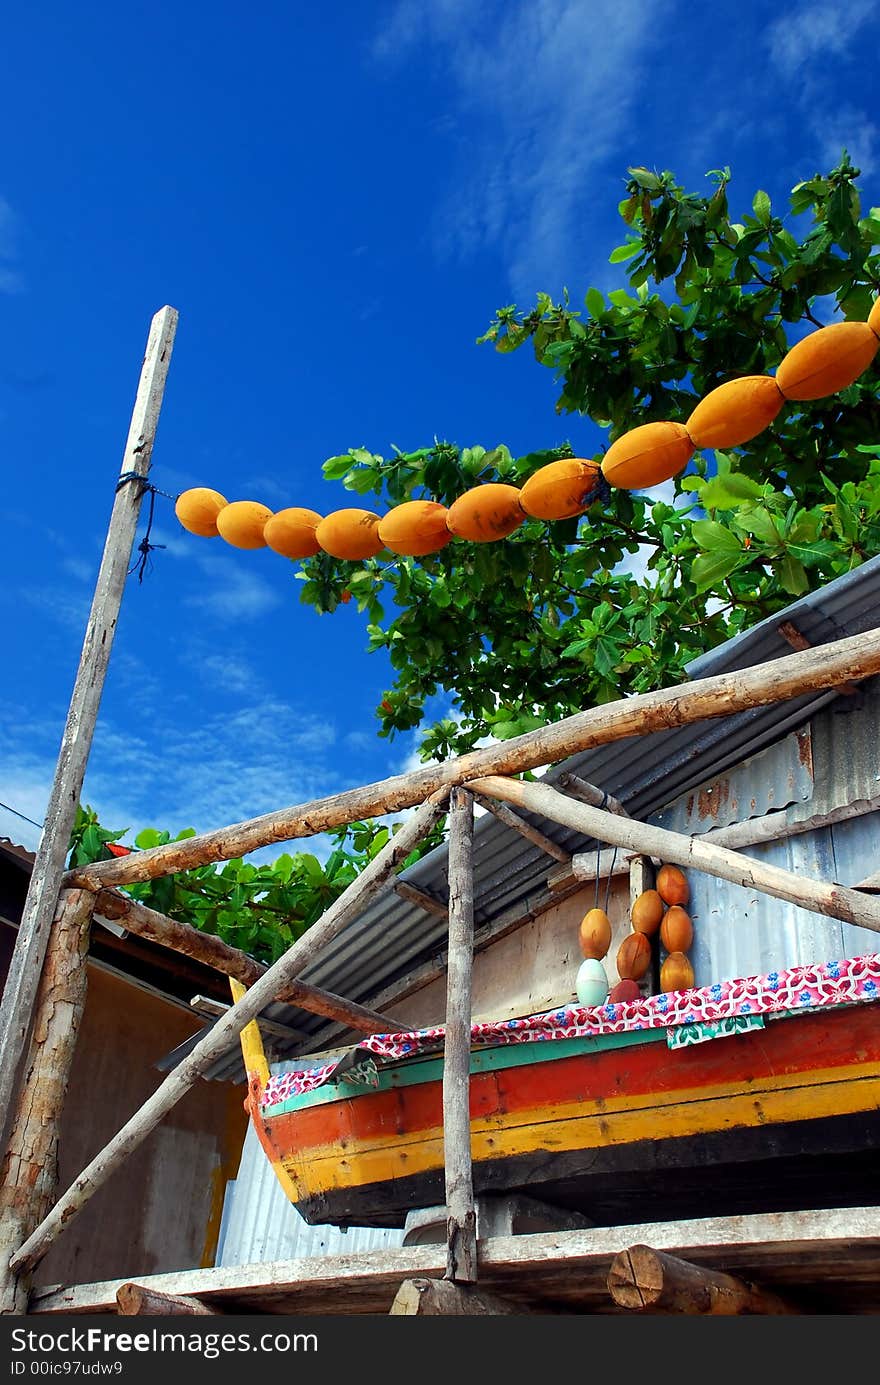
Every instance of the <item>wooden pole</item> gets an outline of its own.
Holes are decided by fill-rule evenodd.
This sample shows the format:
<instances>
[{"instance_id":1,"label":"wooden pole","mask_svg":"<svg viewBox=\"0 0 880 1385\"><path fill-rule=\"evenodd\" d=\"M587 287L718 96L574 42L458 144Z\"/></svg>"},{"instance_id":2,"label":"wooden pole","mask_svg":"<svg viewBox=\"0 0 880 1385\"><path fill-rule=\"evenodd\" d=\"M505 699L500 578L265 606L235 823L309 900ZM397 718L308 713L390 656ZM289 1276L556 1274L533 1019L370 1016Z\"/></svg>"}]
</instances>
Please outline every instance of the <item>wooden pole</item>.
<instances>
[{"instance_id":1,"label":"wooden pole","mask_svg":"<svg viewBox=\"0 0 880 1385\"><path fill-rule=\"evenodd\" d=\"M545 853L560 862L570 864L571 854L506 806L482 795L475 795L475 800L498 820L524 838L530 841Z\"/></svg>"},{"instance_id":2,"label":"wooden pole","mask_svg":"<svg viewBox=\"0 0 880 1385\"><path fill-rule=\"evenodd\" d=\"M630 815L619 800L591 783L571 773L561 773L554 782L554 786L574 797L592 806L603 808L616 815L626 817Z\"/></svg>"},{"instance_id":3,"label":"wooden pole","mask_svg":"<svg viewBox=\"0 0 880 1385\"><path fill-rule=\"evenodd\" d=\"M97 897L96 912L112 921L121 920L130 932L197 960L249 987L267 971L267 967L244 952L223 942L220 938L168 917L114 891L102 890ZM358 1033L390 1033L399 1030L400 1021L322 989L295 980L288 984L275 999L343 1024Z\"/></svg>"},{"instance_id":4,"label":"wooden pole","mask_svg":"<svg viewBox=\"0 0 880 1385\"><path fill-rule=\"evenodd\" d=\"M117 489L42 830L0 1008L0 1114L13 1107L20 1067L25 1053L34 1002L91 745L139 517L142 487L135 479ZM176 309L164 306L152 320L120 473L147 477L178 319Z\"/></svg>"},{"instance_id":5,"label":"wooden pole","mask_svg":"<svg viewBox=\"0 0 880 1385\"><path fill-rule=\"evenodd\" d=\"M45 1215L57 1188L59 1124L68 1087L77 1034L86 998L89 932L94 896L84 891L63 892L51 930L49 946L36 997L33 1032L24 1081L19 1094L0 1185L0 1314L26 1314L30 1287L30 1275L17 1276L8 1270L9 1257Z\"/></svg>"},{"instance_id":6,"label":"wooden pole","mask_svg":"<svg viewBox=\"0 0 880 1385\"><path fill-rule=\"evenodd\" d=\"M65 883L97 891L102 885L132 883L223 860L365 818L379 816L419 803L434 791L490 774L508 774L535 768L603 743L723 716L807 694L880 673L880 628L803 652L798 652L742 670L627 698L582 712L546 727L433 766L177 842L70 871Z\"/></svg>"},{"instance_id":7,"label":"wooden pole","mask_svg":"<svg viewBox=\"0 0 880 1385\"><path fill-rule=\"evenodd\" d=\"M609 1293L618 1306L635 1312L698 1315L785 1315L799 1312L775 1294L728 1274L698 1266L645 1245L633 1245L616 1255L610 1267L607 1280Z\"/></svg>"},{"instance_id":8,"label":"wooden pole","mask_svg":"<svg viewBox=\"0 0 880 1385\"><path fill-rule=\"evenodd\" d=\"M698 838L624 818L573 801L548 786L492 776L475 781L473 787L556 821L597 839L686 868L697 869L747 888L755 888L808 910L880 932L880 900L847 887L815 881Z\"/></svg>"},{"instance_id":9,"label":"wooden pole","mask_svg":"<svg viewBox=\"0 0 880 1385\"><path fill-rule=\"evenodd\" d=\"M128 1281L115 1292L119 1315L206 1316L223 1315L223 1310L209 1306L195 1297L167 1294Z\"/></svg>"},{"instance_id":10,"label":"wooden pole","mask_svg":"<svg viewBox=\"0 0 880 1385\"><path fill-rule=\"evenodd\" d=\"M427 892L402 880L398 879L394 885L394 889L400 898L416 905L427 912L445 920L448 915L447 905Z\"/></svg>"},{"instance_id":11,"label":"wooden pole","mask_svg":"<svg viewBox=\"0 0 880 1385\"><path fill-rule=\"evenodd\" d=\"M19 1273L35 1266L60 1234L75 1218L96 1191L139 1145L205 1070L229 1050L246 1024L257 1017L274 996L318 955L323 947L363 910L369 900L387 886L396 866L406 858L420 839L428 833L442 814L445 791L434 796L412 815L315 924L277 961L199 1042L123 1128L90 1163L12 1259L10 1268Z\"/></svg>"},{"instance_id":12,"label":"wooden pole","mask_svg":"<svg viewBox=\"0 0 880 1385\"><path fill-rule=\"evenodd\" d=\"M443 1078L443 1108L445 1187L447 1208L447 1265L445 1279L460 1283L474 1283L477 1277L476 1218L473 1190L469 1094L470 1084L471 988L473 948L473 799L467 791L458 787L451 793L449 823L449 944Z\"/></svg>"}]
</instances>

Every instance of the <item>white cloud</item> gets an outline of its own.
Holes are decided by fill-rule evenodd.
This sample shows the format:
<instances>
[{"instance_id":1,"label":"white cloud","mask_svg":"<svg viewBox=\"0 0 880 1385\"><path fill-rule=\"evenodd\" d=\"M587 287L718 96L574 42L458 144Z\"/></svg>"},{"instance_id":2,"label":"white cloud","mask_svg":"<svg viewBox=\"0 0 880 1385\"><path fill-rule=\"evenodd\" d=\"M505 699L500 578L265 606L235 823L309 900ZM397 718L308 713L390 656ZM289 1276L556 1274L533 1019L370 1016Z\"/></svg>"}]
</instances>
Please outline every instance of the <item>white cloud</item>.
<instances>
[{"instance_id":1,"label":"white cloud","mask_svg":"<svg viewBox=\"0 0 880 1385\"><path fill-rule=\"evenodd\" d=\"M429 46L440 59L448 76L449 109L463 162L450 186L438 244L443 251L470 256L491 245L505 254L513 292L531 294L536 287L559 287L590 241L589 180L604 160L617 151L631 121L643 63L663 35L662 19L670 0L508 0L504 5L474 5L462 0L399 0L372 48L382 63L402 63L415 47Z\"/></svg>"},{"instance_id":2,"label":"white cloud","mask_svg":"<svg viewBox=\"0 0 880 1385\"><path fill-rule=\"evenodd\" d=\"M0 292L11 294L22 292L24 288L24 281L16 266L18 255L18 220L11 206L5 198L0 197Z\"/></svg>"},{"instance_id":3,"label":"white cloud","mask_svg":"<svg viewBox=\"0 0 880 1385\"><path fill-rule=\"evenodd\" d=\"M797 4L779 16L769 27L767 39L772 59L786 76L793 77L812 60L843 56L865 23L877 14L876 0L847 0L843 3L836 3L832 0L818 0L812 5Z\"/></svg>"},{"instance_id":4,"label":"white cloud","mask_svg":"<svg viewBox=\"0 0 880 1385\"><path fill-rule=\"evenodd\" d=\"M788 82L793 97L814 140L817 156L827 168L838 163L844 148L863 173L870 173L875 165L880 128L870 117L866 109L852 102L845 105L829 99L827 77L829 61L839 66L852 51L857 40L865 41L864 27L877 19L878 12L875 0L846 0L845 4L831 0L817 0L812 5L795 5L780 15L767 29L765 39L771 59L783 79Z\"/></svg>"}]
</instances>

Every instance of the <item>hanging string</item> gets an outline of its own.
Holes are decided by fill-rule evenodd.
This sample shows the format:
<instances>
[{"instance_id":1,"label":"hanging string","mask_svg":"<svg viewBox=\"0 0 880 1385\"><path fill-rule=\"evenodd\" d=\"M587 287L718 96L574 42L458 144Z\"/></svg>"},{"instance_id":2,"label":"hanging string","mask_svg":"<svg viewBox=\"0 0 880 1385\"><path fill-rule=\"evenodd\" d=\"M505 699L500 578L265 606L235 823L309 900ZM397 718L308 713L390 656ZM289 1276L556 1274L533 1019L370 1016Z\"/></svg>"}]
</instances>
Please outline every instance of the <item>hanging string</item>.
<instances>
[{"instance_id":1,"label":"hanging string","mask_svg":"<svg viewBox=\"0 0 880 1385\"><path fill-rule=\"evenodd\" d=\"M618 851L617 845L613 851L611 865L609 872L606 892L604 909L606 914L608 913L614 868Z\"/></svg>"},{"instance_id":2,"label":"hanging string","mask_svg":"<svg viewBox=\"0 0 880 1385\"><path fill-rule=\"evenodd\" d=\"M597 850L595 876L595 901L594 908L599 909L601 856L602 846L601 841L597 839ZM600 810L606 807L608 800L608 792L603 790L602 795L602 800L598 806ZM607 914L607 897L605 911Z\"/></svg>"},{"instance_id":3,"label":"hanging string","mask_svg":"<svg viewBox=\"0 0 880 1385\"><path fill-rule=\"evenodd\" d=\"M149 556L152 551L164 549L166 545L149 543L154 517L155 498L157 494L176 502L177 497L161 490L148 481L139 473L134 470L120 474L115 490L118 492L126 483L135 482L140 485L140 496L149 491L149 507L146 531L137 548L139 556L129 569L128 575L138 572L138 580L141 584L146 573L152 570L152 563Z\"/></svg>"}]
</instances>

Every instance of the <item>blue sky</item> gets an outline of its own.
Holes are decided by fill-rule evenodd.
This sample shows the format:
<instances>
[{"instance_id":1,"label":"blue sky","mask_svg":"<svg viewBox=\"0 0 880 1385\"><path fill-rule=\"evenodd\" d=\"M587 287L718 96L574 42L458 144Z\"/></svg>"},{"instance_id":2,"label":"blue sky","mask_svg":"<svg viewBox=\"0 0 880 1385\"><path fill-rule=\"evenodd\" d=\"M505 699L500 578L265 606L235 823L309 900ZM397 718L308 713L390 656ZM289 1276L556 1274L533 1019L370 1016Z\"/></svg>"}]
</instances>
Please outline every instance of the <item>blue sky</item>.
<instances>
[{"instance_id":1,"label":"blue sky","mask_svg":"<svg viewBox=\"0 0 880 1385\"><path fill-rule=\"evenodd\" d=\"M436 435L465 445L506 443L516 454L570 440L577 450L595 444L589 421L554 415L554 379L523 352L507 359L474 342L500 304L620 283L607 254L623 238L616 210L628 164L667 168L698 190L709 168L732 167L731 205L746 210L758 186L780 201L795 182L834 165L844 144L861 169L865 204L880 203L880 122L875 101L880 12L873 0L702 6L679 0L391 0L384 3L188 4L115 5L85 1L17 6L5 16L0 86L4 143L0 164L0 599L3 615L3 676L0 680L0 801L42 820L85 626L150 318L166 302L181 315L150 479L170 494L200 484L277 508L300 503L324 513L352 502L341 486L322 481L321 462L352 446L418 448ZM378 740L372 708L391 679L382 655L366 655L363 619L351 605L323 618L301 605L291 566L267 550L247 553L185 534L160 497L153 540L165 544L144 583L128 583L84 793L108 825L207 829L398 772L411 760L412 740ZM38 831L0 808L0 833L34 847Z\"/></svg>"}]
</instances>

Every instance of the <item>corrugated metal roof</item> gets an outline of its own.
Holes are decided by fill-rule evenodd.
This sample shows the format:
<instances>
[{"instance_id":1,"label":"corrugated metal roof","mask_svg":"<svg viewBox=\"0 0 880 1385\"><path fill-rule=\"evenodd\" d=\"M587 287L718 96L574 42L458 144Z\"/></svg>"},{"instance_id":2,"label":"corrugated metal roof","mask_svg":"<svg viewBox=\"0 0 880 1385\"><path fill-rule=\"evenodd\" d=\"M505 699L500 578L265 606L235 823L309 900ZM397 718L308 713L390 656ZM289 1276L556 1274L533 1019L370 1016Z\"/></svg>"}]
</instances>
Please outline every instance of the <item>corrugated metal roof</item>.
<instances>
[{"instance_id":1,"label":"corrugated metal roof","mask_svg":"<svg viewBox=\"0 0 880 1385\"><path fill-rule=\"evenodd\" d=\"M548 784L564 772L576 774L619 798L632 816L644 820L675 798L771 745L834 701L844 708L859 701L841 697L833 690L819 689L800 698L641 737L631 737L575 755L547 772ZM446 937L446 922L391 893L376 899L302 974L302 979L364 1003L416 967L443 953ZM880 557L874 558L692 662L687 668L689 678L704 678L769 661L793 652L777 627L788 620L815 646L880 626ZM476 926L528 906L546 889L546 878L555 863L539 849L488 814L479 817L475 825L474 884ZM402 878L443 900L447 899L446 848L442 845L407 870ZM311 1048L341 1040L339 1027L282 1005L266 1013L311 1034ZM590 849L594 843L583 835L525 814L547 836L572 853ZM241 1077L240 1057L232 1052L210 1072L214 1077ZM275 1051L279 1057L291 1054L297 1046L280 1044ZM868 771L852 768L853 778L861 780Z\"/></svg>"}]
</instances>

